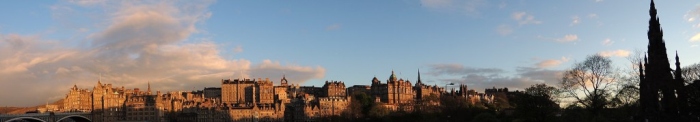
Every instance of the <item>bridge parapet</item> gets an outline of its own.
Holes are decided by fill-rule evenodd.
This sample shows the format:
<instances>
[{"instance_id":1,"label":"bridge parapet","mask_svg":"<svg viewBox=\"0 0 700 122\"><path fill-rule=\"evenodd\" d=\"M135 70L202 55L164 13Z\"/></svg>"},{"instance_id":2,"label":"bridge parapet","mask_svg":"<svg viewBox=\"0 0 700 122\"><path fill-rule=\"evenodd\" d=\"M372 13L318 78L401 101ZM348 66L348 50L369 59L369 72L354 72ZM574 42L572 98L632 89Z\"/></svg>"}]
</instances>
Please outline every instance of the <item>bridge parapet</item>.
<instances>
[{"instance_id":1,"label":"bridge parapet","mask_svg":"<svg viewBox=\"0 0 700 122\"><path fill-rule=\"evenodd\" d=\"M48 113L37 113L17 114L1 114L0 117L0 122L7 122L21 119L24 120L36 120L44 122L50 122L64 120L64 119L76 117L77 118L87 119L88 121L92 121L92 116L89 115L92 113L78 112L70 112L66 113L52 113L54 114Z\"/></svg>"}]
</instances>

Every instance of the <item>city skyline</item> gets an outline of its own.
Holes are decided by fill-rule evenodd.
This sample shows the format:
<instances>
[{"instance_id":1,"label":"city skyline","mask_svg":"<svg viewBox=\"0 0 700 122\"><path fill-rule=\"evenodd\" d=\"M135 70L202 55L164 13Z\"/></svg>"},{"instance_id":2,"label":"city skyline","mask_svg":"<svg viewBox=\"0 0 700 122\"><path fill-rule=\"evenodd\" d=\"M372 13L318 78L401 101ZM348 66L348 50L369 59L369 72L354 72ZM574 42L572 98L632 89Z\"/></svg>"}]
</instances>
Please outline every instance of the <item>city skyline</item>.
<instances>
[{"instance_id":1,"label":"city skyline","mask_svg":"<svg viewBox=\"0 0 700 122\"><path fill-rule=\"evenodd\" d=\"M273 3L228 1L184 2L161 1L121 2L95 0L91 1L26 1L0 5L4 17L0 22L0 69L1 106L32 106L61 99L72 85L91 86L99 79L104 83L133 88L145 88L149 81L157 91L188 91L217 86L220 79L251 78L269 78L276 82L285 74L290 83L311 86L322 86L325 80L343 81L348 85L370 85L373 76L384 82L394 70L398 77L416 83L418 69L425 84L442 86L448 83L462 83L478 91L494 86L521 89L536 83L554 85L561 77L559 73L589 55L596 54L611 56L617 67L626 68L629 63L625 57L632 56L634 50L645 50L649 2L597 0L569 1L495 1L473 0L460 1L440 0L405 1L309 2L301 1ZM697 46L700 42L700 1L656 1L669 53L678 50L683 66L700 62L700 58L691 55L700 50Z\"/></svg>"}]
</instances>

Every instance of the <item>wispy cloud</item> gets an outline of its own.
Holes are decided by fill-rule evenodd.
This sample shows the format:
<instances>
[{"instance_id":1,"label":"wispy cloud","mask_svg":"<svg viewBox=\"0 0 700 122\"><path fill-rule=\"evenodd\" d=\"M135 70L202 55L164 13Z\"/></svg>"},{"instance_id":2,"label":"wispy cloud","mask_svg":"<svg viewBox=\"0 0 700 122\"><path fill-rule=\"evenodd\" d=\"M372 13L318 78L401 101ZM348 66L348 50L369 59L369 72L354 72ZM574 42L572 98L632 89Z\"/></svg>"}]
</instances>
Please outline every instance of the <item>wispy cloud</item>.
<instances>
[{"instance_id":1,"label":"wispy cloud","mask_svg":"<svg viewBox=\"0 0 700 122\"><path fill-rule=\"evenodd\" d=\"M590 13L592 14L588 14L588 18L594 19L592 18L598 18L598 15L594 13Z\"/></svg>"},{"instance_id":2,"label":"wispy cloud","mask_svg":"<svg viewBox=\"0 0 700 122\"><path fill-rule=\"evenodd\" d=\"M519 25L534 24L541 24L542 22L538 20L536 20L534 16L525 12L515 12L511 15L511 19L512 18L517 21Z\"/></svg>"},{"instance_id":3,"label":"wispy cloud","mask_svg":"<svg viewBox=\"0 0 700 122\"><path fill-rule=\"evenodd\" d=\"M516 73L514 76L507 76L501 75L505 73L503 69L491 68L486 68L497 72L493 72L489 71L485 72L463 72L459 71L451 72L444 72L449 71L444 68L453 69L449 67L440 67L443 66L448 66L446 65L433 65L428 73L438 77L439 81L446 84L449 83L463 84L467 85L469 89L473 89L478 91L482 91L486 88L499 87L506 87L513 90L519 89L521 90L531 85L539 83L545 83L551 85L556 84L562 75L562 71L558 70L551 70L539 68L527 67L519 67L515 69ZM454 64L448 64L451 65L456 65Z\"/></svg>"},{"instance_id":4,"label":"wispy cloud","mask_svg":"<svg viewBox=\"0 0 700 122\"><path fill-rule=\"evenodd\" d=\"M235 47L235 49L234 47L232 51L235 53L240 53L244 51L242 46L239 45Z\"/></svg>"},{"instance_id":5,"label":"wispy cloud","mask_svg":"<svg viewBox=\"0 0 700 122\"><path fill-rule=\"evenodd\" d=\"M463 13L467 15L474 16L481 14L480 9L481 9L487 6L487 1L485 0L422 0L420 1L422 5L422 6L430 9L435 10L453 12Z\"/></svg>"},{"instance_id":6,"label":"wispy cloud","mask_svg":"<svg viewBox=\"0 0 700 122\"><path fill-rule=\"evenodd\" d=\"M508 25L504 24L500 25L496 28L496 30L498 34L503 36L511 34L513 32L513 28Z\"/></svg>"},{"instance_id":7,"label":"wispy cloud","mask_svg":"<svg viewBox=\"0 0 700 122\"><path fill-rule=\"evenodd\" d=\"M700 42L700 33L697 33L688 40L691 42Z\"/></svg>"},{"instance_id":8,"label":"wispy cloud","mask_svg":"<svg viewBox=\"0 0 700 122\"><path fill-rule=\"evenodd\" d=\"M619 49L619 50L606 51L602 51L598 53L600 55L604 57L610 57L614 56L619 57L628 57L631 53L630 51L626 50Z\"/></svg>"},{"instance_id":9,"label":"wispy cloud","mask_svg":"<svg viewBox=\"0 0 700 122\"><path fill-rule=\"evenodd\" d=\"M700 6L696 6L696 7L685 14L684 17L686 19L688 23L692 24L693 29L700 29L700 21L697 20L700 19ZM689 42L700 42L700 33L696 33L689 38Z\"/></svg>"},{"instance_id":10,"label":"wispy cloud","mask_svg":"<svg viewBox=\"0 0 700 122\"><path fill-rule=\"evenodd\" d=\"M460 64L432 64L434 65L430 65L431 72L427 74L439 76L437 75L453 75L468 74L472 74L493 73L500 73L504 72L503 70L495 68L482 68L466 67Z\"/></svg>"},{"instance_id":11,"label":"wispy cloud","mask_svg":"<svg viewBox=\"0 0 700 122\"><path fill-rule=\"evenodd\" d=\"M565 57L560 58L562 59L554 59L544 60L540 62L536 63L536 66L539 68L547 68L559 66L561 64L569 61L569 58Z\"/></svg>"},{"instance_id":12,"label":"wispy cloud","mask_svg":"<svg viewBox=\"0 0 700 122\"><path fill-rule=\"evenodd\" d=\"M569 35L565 35L564 37L556 39L557 42L570 42L578 40L578 36L575 34L567 34Z\"/></svg>"},{"instance_id":13,"label":"wispy cloud","mask_svg":"<svg viewBox=\"0 0 700 122\"><path fill-rule=\"evenodd\" d=\"M342 26L339 24L333 24L328 26L327 25L326 30L330 31L333 30L337 30L341 28Z\"/></svg>"},{"instance_id":14,"label":"wispy cloud","mask_svg":"<svg viewBox=\"0 0 700 122\"><path fill-rule=\"evenodd\" d=\"M579 40L578 36L575 34L566 34L568 35L564 35L564 37L556 38L545 37L540 35L539 34L536 38L547 41L551 41L563 43L573 42Z\"/></svg>"},{"instance_id":15,"label":"wispy cloud","mask_svg":"<svg viewBox=\"0 0 700 122\"><path fill-rule=\"evenodd\" d=\"M573 26L579 24L580 22L581 21L579 16L572 16L572 21L570 25L571 26Z\"/></svg>"},{"instance_id":16,"label":"wispy cloud","mask_svg":"<svg viewBox=\"0 0 700 122\"><path fill-rule=\"evenodd\" d=\"M609 46L613 44L615 42L611 40L612 39L607 38L600 43L604 46Z\"/></svg>"},{"instance_id":17,"label":"wispy cloud","mask_svg":"<svg viewBox=\"0 0 700 122\"><path fill-rule=\"evenodd\" d=\"M700 22L697 20L700 19L700 6L696 6L695 8L687 12L684 16L684 17L687 21L688 22L692 24L694 28L700 28Z\"/></svg>"},{"instance_id":18,"label":"wispy cloud","mask_svg":"<svg viewBox=\"0 0 700 122\"><path fill-rule=\"evenodd\" d=\"M300 66L292 64L282 64L277 61L265 60L259 63L254 63L245 59L233 59L222 56L221 51L231 51L230 48L222 47L210 40L204 39L194 39L192 35L204 31L197 28L198 24L208 19L212 14L207 10L212 1L207 2L169 1L162 2L131 1L123 2L106 3L103 7L92 7L97 9L112 8L103 10L107 19L96 20L99 26L90 28L91 34L80 38L91 42L73 42L57 41L36 35L0 34L0 68L0 89L24 92L0 92L1 98L14 98L10 100L3 100L1 105L18 106L29 106L59 99L65 96L66 90L75 84L83 88L91 88L98 79L98 74L102 74L102 83L108 83L129 88L145 87L149 80L155 89L164 91L200 89L204 87L219 85L219 80L225 78L245 78L268 77L275 79L280 78L284 72L291 83L302 83L308 80L323 78L326 70L320 66ZM101 6L99 3L71 3L61 7L72 8L78 8L88 5ZM65 43L83 43L88 46L75 47ZM242 47L235 47L232 52L243 52Z\"/></svg>"}]
</instances>

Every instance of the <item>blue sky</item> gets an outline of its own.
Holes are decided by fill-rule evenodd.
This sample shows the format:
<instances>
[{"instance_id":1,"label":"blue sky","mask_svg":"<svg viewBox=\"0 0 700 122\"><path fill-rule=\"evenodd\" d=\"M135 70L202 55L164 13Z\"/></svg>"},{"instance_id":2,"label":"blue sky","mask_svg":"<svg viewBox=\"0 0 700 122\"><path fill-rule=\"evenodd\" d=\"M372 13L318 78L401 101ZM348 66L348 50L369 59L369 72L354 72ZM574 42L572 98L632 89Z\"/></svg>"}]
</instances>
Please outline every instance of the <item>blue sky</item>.
<instances>
[{"instance_id":1,"label":"blue sky","mask_svg":"<svg viewBox=\"0 0 700 122\"><path fill-rule=\"evenodd\" d=\"M0 105L27 106L62 98L72 84L84 88L91 88L99 76L103 82L120 86L145 88L147 81L162 91L201 89L206 86L218 86L220 79L235 78L269 78L277 82L284 73L292 83L320 86L327 80L345 81L346 85L369 84L372 77L387 79L393 69L399 77L415 82L418 68L425 83L443 86L449 82L463 83L478 91L495 86L521 89L535 83L556 84L561 72L588 55L599 54L609 56L621 70L630 66L627 57L634 56L635 50L646 51L649 1L627 0L583 0L571 1L549 0L528 1L524 0L443 0L347 1L116 1L89 0L85 1L14 1L0 5L0 47L0 66L8 67L0 71L0 89L37 89L32 92L18 94L0 93L0 98L22 98L14 101L0 101ZM692 56L700 50L700 2L690 0L656 1L669 55L676 50L680 53L683 66L700 62L700 57Z\"/></svg>"}]
</instances>

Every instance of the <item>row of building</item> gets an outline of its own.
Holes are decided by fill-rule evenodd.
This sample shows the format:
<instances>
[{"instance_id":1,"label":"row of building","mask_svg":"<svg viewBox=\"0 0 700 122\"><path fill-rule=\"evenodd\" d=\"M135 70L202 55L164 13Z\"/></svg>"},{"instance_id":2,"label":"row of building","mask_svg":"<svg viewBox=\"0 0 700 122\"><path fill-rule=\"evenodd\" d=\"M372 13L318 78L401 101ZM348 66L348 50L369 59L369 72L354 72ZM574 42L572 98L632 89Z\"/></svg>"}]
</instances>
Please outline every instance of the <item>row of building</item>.
<instances>
[{"instance_id":1,"label":"row of building","mask_svg":"<svg viewBox=\"0 0 700 122\"><path fill-rule=\"evenodd\" d=\"M427 85L422 82L419 73L417 83L413 84L409 80L398 79L393 72L385 82L381 82L375 77L371 80L371 85L355 85L347 88L343 81L326 81L322 87L294 85L289 83L284 75L279 85L275 85L270 79L221 79L221 87L207 87L202 90L195 91L162 93L158 91L152 93L150 83L146 92L137 88L129 89L122 87L115 87L110 84L103 84L99 80L92 90L79 88L74 85L64 99L63 105L56 105L49 111L68 112L91 112L95 121L200 121L204 122L233 121L315 121L322 117L341 116L347 109L353 95L361 93L369 95L379 104L391 110L413 111L413 107L429 96L439 97L443 95L448 95L467 98L470 102L489 102L493 100L493 92L507 92L507 89L489 90L485 93L478 93L473 90L468 90L467 85L460 85L458 90L453 89L448 92L442 87ZM436 105L440 102L429 104Z\"/></svg>"}]
</instances>

